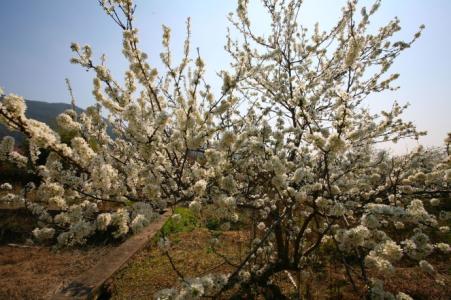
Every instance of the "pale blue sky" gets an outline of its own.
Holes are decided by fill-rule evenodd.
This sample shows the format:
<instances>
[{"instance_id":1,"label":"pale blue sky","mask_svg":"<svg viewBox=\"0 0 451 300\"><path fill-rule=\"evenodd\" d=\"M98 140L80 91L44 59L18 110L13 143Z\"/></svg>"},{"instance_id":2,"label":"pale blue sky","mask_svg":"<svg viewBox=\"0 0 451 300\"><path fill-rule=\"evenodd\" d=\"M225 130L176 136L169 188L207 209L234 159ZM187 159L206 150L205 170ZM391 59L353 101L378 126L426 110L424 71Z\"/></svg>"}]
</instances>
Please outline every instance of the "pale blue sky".
<instances>
[{"instance_id":1,"label":"pale blue sky","mask_svg":"<svg viewBox=\"0 0 451 300\"><path fill-rule=\"evenodd\" d=\"M102 11L95 0L15 0L2 2L0 8L0 85L7 93L12 92L31 99L53 102L70 102L64 81L66 77L70 78L79 106L84 107L94 102L91 92L92 74L68 62L71 56L69 46L72 41L90 44L93 48L95 57L105 53L113 73L120 77L127 64L121 53L121 31ZM373 28L382 25L395 16L400 18L403 31L397 36L407 38L414 34L421 23L427 25L424 35L414 46L399 57L392 70L402 74L398 82L402 89L393 93L378 95L370 105L374 112L386 107L394 100L412 103L405 119L414 121L421 130L428 130L429 135L420 141L426 145L440 145L447 132L451 129L451 0L385 0L372 22ZM141 1L137 0L136 24L140 29L143 50L150 54L151 63L159 66L159 53L161 49L161 23L170 26L173 31L172 45L175 52L180 51L184 39L185 21L189 15L192 19L192 49L199 47L208 69L208 78L214 87L220 84L215 77L215 72L226 67L229 60L223 49L227 24L226 13L235 9L236 0L191 0ZM310 25L317 21L326 29L335 24L345 0L306 0L300 22ZM251 19L264 32L264 19L260 10L252 6ZM401 143L395 147L398 152L403 152L410 143ZM370 5L373 1L361 0L360 5Z\"/></svg>"}]
</instances>

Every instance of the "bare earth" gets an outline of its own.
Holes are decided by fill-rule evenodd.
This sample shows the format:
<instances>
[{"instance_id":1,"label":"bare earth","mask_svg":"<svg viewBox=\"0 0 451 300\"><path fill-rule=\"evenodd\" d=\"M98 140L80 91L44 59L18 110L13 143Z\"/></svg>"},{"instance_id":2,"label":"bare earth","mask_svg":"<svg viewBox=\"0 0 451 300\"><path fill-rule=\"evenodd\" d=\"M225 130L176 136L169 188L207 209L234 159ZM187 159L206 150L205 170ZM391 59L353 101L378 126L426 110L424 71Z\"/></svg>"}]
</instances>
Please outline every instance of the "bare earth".
<instances>
[{"instance_id":1,"label":"bare earth","mask_svg":"<svg viewBox=\"0 0 451 300\"><path fill-rule=\"evenodd\" d=\"M80 250L63 250L55 251L48 247L21 248L2 245L0 249L0 299L46 299L60 287L92 267L104 256L112 250L113 246L99 247L90 247ZM154 292L177 284L177 276L172 269L168 260L152 242L144 249L136 254L123 269L113 276L109 282L109 287L113 299L153 299ZM232 270L222 263L221 259L209 251L208 241L211 237L207 230L197 227L194 231L172 235L173 244L171 254L177 267L188 277L211 273L227 273ZM444 255L431 260L443 281L443 285L438 284L432 277L413 266L404 266L398 269L395 275L385 284L388 290L394 292L401 290L406 292L416 299L448 299L451 294L451 273L449 256ZM360 296L352 292L349 285L339 286L345 279L343 270L337 265L329 264L308 283L311 299L360 299ZM247 232L225 232L219 237L223 242L221 252L232 258L233 262L239 262L245 253L239 250L245 247ZM275 279L287 295L293 294L292 287L284 273L280 273Z\"/></svg>"},{"instance_id":2,"label":"bare earth","mask_svg":"<svg viewBox=\"0 0 451 300\"><path fill-rule=\"evenodd\" d=\"M175 286L179 281L167 257L161 253L154 241L146 248L136 254L123 269L116 273L111 280L109 288L113 299L153 299L154 294L159 290ZM428 258L440 275L435 278L421 271L417 265L400 265L393 277L386 281L386 289L396 294L399 290L405 292L415 299L422 300L449 300L451 293L451 276L450 259L448 255L435 255ZM233 269L224 264L221 258L209 251L209 241L212 237L205 228L197 228L190 232L176 233L171 236L172 244L170 252L175 265L184 276L188 278L210 273L230 273ZM340 263L327 262L319 270L313 270L309 279L305 278L304 291L308 294L305 299L343 299L356 300L364 298L362 283L354 273L359 292L354 292L347 280L343 267ZM229 231L222 233L219 239L223 242L219 252L228 256L233 263L239 263L245 254L244 249L249 233L244 231ZM292 296L295 291L286 274L281 272L273 278L287 296ZM441 279L444 284L439 284L436 279Z\"/></svg>"},{"instance_id":3,"label":"bare earth","mask_svg":"<svg viewBox=\"0 0 451 300\"><path fill-rule=\"evenodd\" d=\"M95 264L99 258L105 255L111 250L112 246L95 247L91 247L81 250L61 250L55 251L48 247L37 247L25 248L2 245L0 248L0 299L45 299L62 285L70 281L78 275L87 270Z\"/></svg>"}]
</instances>

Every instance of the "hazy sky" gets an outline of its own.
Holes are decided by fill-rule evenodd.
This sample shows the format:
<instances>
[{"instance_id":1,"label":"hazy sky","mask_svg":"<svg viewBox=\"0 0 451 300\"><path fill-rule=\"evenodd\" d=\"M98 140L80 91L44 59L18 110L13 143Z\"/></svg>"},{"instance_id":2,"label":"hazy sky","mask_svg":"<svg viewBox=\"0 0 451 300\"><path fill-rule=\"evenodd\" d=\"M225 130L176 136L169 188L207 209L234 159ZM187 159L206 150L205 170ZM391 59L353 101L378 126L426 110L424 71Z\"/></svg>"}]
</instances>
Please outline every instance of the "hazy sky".
<instances>
[{"instance_id":1,"label":"hazy sky","mask_svg":"<svg viewBox=\"0 0 451 300\"><path fill-rule=\"evenodd\" d=\"M127 65L121 53L121 31L103 12L95 0L15 0L2 2L0 8L0 85L8 93L12 92L30 99L54 102L70 102L64 80L67 76L71 81L79 106L86 107L94 102L91 92L93 74L69 63L71 53L69 46L72 41L93 46L95 58L104 53L108 56L107 63L119 78ZM408 39L415 33L419 25L426 24L426 29L421 39L399 57L391 71L402 73L398 83L402 88L398 91L376 96L369 105L374 112L388 107L393 100L412 103L404 118L415 122L420 129L429 131L429 135L420 141L426 145L441 145L446 134L451 128L451 0L385 0L372 22L372 29L384 24L397 15L404 30L396 37ZM188 16L192 18L192 49L199 47L208 69L208 78L214 87L220 85L214 73L227 66L229 60L223 49L227 24L226 14L235 9L236 0L142 0L137 2L136 26L140 29L142 49L150 54L151 63L159 66L159 53L161 49L161 24L169 25L173 31L172 45L175 53L180 52L184 37L185 21ZM344 0L305 0L304 9L301 14L301 22L312 26L317 20L324 30L335 24ZM251 19L263 31L265 19L261 9L252 6ZM399 152L404 152L407 146L411 147L414 142L396 144L395 149ZM374 1L361 0L359 5L370 5Z\"/></svg>"}]
</instances>

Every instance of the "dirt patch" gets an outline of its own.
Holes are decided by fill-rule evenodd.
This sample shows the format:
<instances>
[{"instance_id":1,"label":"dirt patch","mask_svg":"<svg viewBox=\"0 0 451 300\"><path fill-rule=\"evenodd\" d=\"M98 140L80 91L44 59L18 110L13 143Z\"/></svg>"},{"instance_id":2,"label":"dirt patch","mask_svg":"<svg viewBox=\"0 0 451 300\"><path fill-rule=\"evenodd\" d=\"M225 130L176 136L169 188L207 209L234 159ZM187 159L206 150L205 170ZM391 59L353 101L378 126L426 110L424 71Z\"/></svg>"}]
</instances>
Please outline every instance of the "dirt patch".
<instances>
[{"instance_id":1,"label":"dirt patch","mask_svg":"<svg viewBox=\"0 0 451 300\"><path fill-rule=\"evenodd\" d=\"M152 299L155 292L167 288L176 286L179 282L176 272L172 268L168 258L158 249L155 240L149 246L134 256L123 269L114 276L109 284L109 288L113 299ZM179 271L187 278L200 276L210 273L232 273L233 268L224 263L222 259L211 251L210 245L211 233L205 228L197 228L190 232L178 233L171 236L172 246L170 252L173 261ZM302 294L305 299L360 299L364 298L365 289L362 281L358 275L358 266L353 266L353 275L358 291L353 291L352 287L348 281L343 266L338 262L331 260L317 266L313 264L307 275L302 278ZM435 257L434 260L432 256L428 259L434 264L444 284L439 284L436 279L422 272L417 265L405 266L398 269L392 278L388 279L385 284L387 290L396 294L399 290L411 295L416 299L447 299L451 292L451 273L449 256ZM229 231L223 233L218 237L221 241L220 252L228 257L232 263L237 264L245 255L249 232ZM280 286L284 294L294 299L296 292L286 272L280 272L272 278L275 283ZM291 273L292 277L296 278L296 273Z\"/></svg>"},{"instance_id":2,"label":"dirt patch","mask_svg":"<svg viewBox=\"0 0 451 300\"><path fill-rule=\"evenodd\" d=\"M134 256L124 268L117 275L113 277L110 287L112 295L112 299L153 299L154 293L162 289L172 287L179 282L177 275L172 268L168 258L160 252L154 240L149 246ZM209 241L212 237L207 229L197 228L192 231L174 234L171 237L172 246L170 252L173 262L185 278L195 277L210 273L229 273L234 270L225 264L221 258L212 252L209 246ZM233 263L238 263L240 259L244 257L245 244L248 237L246 232L231 232L223 232L219 237L223 246L220 250L221 254L224 254L231 259ZM240 253L240 246L244 250Z\"/></svg>"},{"instance_id":3,"label":"dirt patch","mask_svg":"<svg viewBox=\"0 0 451 300\"><path fill-rule=\"evenodd\" d=\"M3 244L0 248L0 299L44 299L53 292L61 285L70 281L78 275L87 270L95 264L99 258L105 255L111 250L112 246L92 247L80 250L53 250L48 247L35 247L29 248L13 247Z\"/></svg>"},{"instance_id":4,"label":"dirt patch","mask_svg":"<svg viewBox=\"0 0 451 300\"><path fill-rule=\"evenodd\" d=\"M22 248L6 246L0 246L0 299L43 299L64 284L69 282L96 264L98 260L112 250L112 246L102 247L90 247L80 250L65 250L55 251L48 247L32 248ZM113 299L153 299L154 292L177 285L178 279L167 257L160 252L155 238L149 245L130 259L126 266L109 280L109 288ZM172 244L170 254L175 265L186 278L194 277L209 273L230 273L234 269L223 263L222 259L212 252L210 246L211 233L205 228L197 228L190 232L176 233L171 236ZM441 286L434 278L424 273L415 265L403 265L386 283L386 289L393 292L402 291L408 293L416 299L447 299L451 292L451 273L449 256L437 257L430 258L445 284ZM346 279L343 267L339 263L327 262L309 271L311 276L303 278L303 295L309 299L361 299L361 295L353 291ZM220 233L217 238L221 240L219 251L228 257L232 263L236 264L245 256L249 232L229 231ZM275 275L273 279L282 289L285 295L293 296L295 291L286 273L282 272ZM355 275L358 289L363 292L362 282ZM296 279L296 273L291 274Z\"/></svg>"},{"instance_id":5,"label":"dirt patch","mask_svg":"<svg viewBox=\"0 0 451 300\"><path fill-rule=\"evenodd\" d=\"M437 271L437 275L432 276L424 272L417 266L398 268L392 278L386 282L386 289L390 291L401 291L406 293L415 299L430 299L445 300L450 299L451 291L451 266L449 257L443 257L443 260L439 260L432 256L427 259L433 264Z\"/></svg>"}]
</instances>

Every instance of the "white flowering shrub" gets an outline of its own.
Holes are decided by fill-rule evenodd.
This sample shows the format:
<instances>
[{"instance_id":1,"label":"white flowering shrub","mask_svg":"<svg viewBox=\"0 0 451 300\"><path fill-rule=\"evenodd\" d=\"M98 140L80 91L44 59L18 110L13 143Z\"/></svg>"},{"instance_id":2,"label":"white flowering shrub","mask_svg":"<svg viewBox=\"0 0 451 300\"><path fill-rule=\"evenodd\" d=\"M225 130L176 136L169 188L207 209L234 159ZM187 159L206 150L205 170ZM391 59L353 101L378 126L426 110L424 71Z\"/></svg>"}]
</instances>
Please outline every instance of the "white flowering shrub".
<instances>
[{"instance_id":1,"label":"white flowering shrub","mask_svg":"<svg viewBox=\"0 0 451 300\"><path fill-rule=\"evenodd\" d=\"M70 141L64 142L59 135L43 123L27 118L25 114L26 107L23 98L12 94L3 97L0 108L0 121L13 130L20 130L28 137L30 154L29 159L14 151L14 139L6 136L1 143L0 158L28 168L40 176L42 183L35 189L40 203L28 202L27 196L33 189L24 189L19 197L32 212L37 214L43 226L54 226L56 240L63 245L82 244L97 231L110 230L114 237L118 238L140 230L154 219L160 209L182 202L198 201L207 188L206 170L192 161L193 152L199 151L219 135L221 128L216 125L214 119L221 119L225 112L218 109L219 105L223 108L229 98L227 89L221 97L215 98L204 80L204 63L200 57L190 59L190 24L187 20L187 38L181 62L176 64L171 63L170 40L170 29L165 27L163 31L163 45L165 50L161 57L168 70L159 72L149 64L146 54L140 50L137 32L132 23L134 8L130 1L103 1L101 5L123 30L123 52L129 63L129 69L125 73L125 83L122 87L111 75L102 57L96 64L91 48L74 43L70 46L75 55L71 62L95 72L93 95L98 103L80 114L70 109L58 116L57 123L61 130L72 135ZM105 203L126 204L124 208L109 214L99 212L99 207ZM44 165L37 163L43 149L50 152ZM63 211L55 216L47 213L49 206ZM117 10L123 11L121 16L115 15ZM111 128L113 135L106 133ZM109 114L105 120L103 114ZM6 198L12 198L9 193Z\"/></svg>"},{"instance_id":2,"label":"white flowering shrub","mask_svg":"<svg viewBox=\"0 0 451 300\"><path fill-rule=\"evenodd\" d=\"M357 1L352 0L343 8L341 18L332 29L324 31L317 25L311 33L297 21L302 1L262 0L271 20L271 31L262 36L254 32L247 10L249 0L239 0L236 13L228 16L239 38L227 37L226 50L233 59L232 70L220 72L223 81L221 93L216 96L204 79L205 66L200 56L190 59L189 24L181 62L173 63L170 48L170 28L163 27L163 71L155 69L139 46L138 31L133 24L134 5L131 0L102 0L101 4L105 11L123 30L123 52L129 63L122 86L112 75L103 57L97 63L90 46L71 45L75 55L72 62L94 72L93 95L98 103L80 114L69 110L58 117L59 126L74 134L69 144L62 142L60 136L42 123L26 118L24 99L15 95L5 96L0 106L0 121L12 129L22 131L29 139L31 156L27 158L14 152L11 137L1 142L0 156L20 165L26 165L43 179L39 187L26 188L18 197L39 219L43 227L32 232L37 239L55 239L62 245L83 245L95 232L109 230L116 239L138 231L151 222L158 210L167 206L186 205L196 214L201 213L205 205L212 205L227 221L236 222L243 211L251 211L256 225L247 254L238 265L233 264L235 271L224 276L215 275L183 280L181 288L161 291L159 299L189 299L204 296L215 297L234 287L246 295L265 289L281 296L279 288L271 283L272 276L280 272L308 270L312 262L325 253L321 248L331 242L342 259L350 283L356 288L356 280L362 281L366 293L376 298L395 298L392 294L383 290L383 279L394 272L397 262L403 259L418 262L420 267L431 276L438 275L426 258L436 252L449 254L449 244L435 239L448 231L451 212L443 210L442 201L449 201L451 177L450 135L446 141L446 150L419 148L407 155L397 157L376 149L375 144L422 136L412 123L403 121L401 116L406 107L394 102L391 110L372 115L366 107L372 94L396 89L395 82L399 75L388 73L397 56L419 37L424 26L408 41L394 41L394 34L400 30L400 21L395 19L374 33L367 32L370 19L379 7L379 0L370 8L358 8ZM122 208L110 213L100 212L98 205L109 202L124 204ZM35 163L41 148L51 152L43 166ZM28 202L26 195L35 188L42 203ZM160 243L166 254L170 249L170 241L165 237ZM62 212L53 216L46 211L49 206L58 207ZM350 259L357 262L357 270L350 271ZM411 299L408 295L401 293L396 298ZM110 125L113 135L106 133Z\"/></svg>"}]
</instances>

